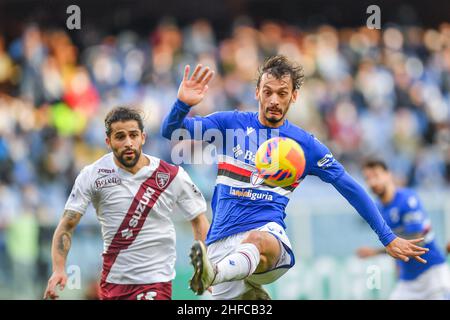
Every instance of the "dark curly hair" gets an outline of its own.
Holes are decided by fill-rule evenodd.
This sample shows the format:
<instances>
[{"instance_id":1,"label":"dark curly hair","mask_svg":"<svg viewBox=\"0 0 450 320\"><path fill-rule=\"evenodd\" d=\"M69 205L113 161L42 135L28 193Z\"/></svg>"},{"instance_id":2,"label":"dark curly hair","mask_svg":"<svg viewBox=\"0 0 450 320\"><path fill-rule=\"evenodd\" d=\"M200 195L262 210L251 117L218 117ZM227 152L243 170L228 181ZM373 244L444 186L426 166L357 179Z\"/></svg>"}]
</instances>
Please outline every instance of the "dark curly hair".
<instances>
[{"instance_id":1,"label":"dark curly hair","mask_svg":"<svg viewBox=\"0 0 450 320\"><path fill-rule=\"evenodd\" d=\"M262 76L267 73L273 75L276 79L280 79L284 76L289 75L292 80L294 90L299 89L303 83L304 78L303 67L294 63L287 59L287 57L283 55L278 55L267 58L258 71L257 87L259 87Z\"/></svg>"},{"instance_id":2,"label":"dark curly hair","mask_svg":"<svg viewBox=\"0 0 450 320\"><path fill-rule=\"evenodd\" d=\"M143 121L141 115L141 111L134 109L121 106L122 107L116 107L111 110L106 116L104 121L105 125L106 135L109 137L111 134L111 124L120 121L126 121L133 120L137 121L140 130L143 132L144 128Z\"/></svg>"},{"instance_id":3,"label":"dark curly hair","mask_svg":"<svg viewBox=\"0 0 450 320\"><path fill-rule=\"evenodd\" d=\"M363 165L363 169L368 169L381 168L385 171L389 171L389 169L387 165L383 160L376 158L372 158L364 161Z\"/></svg>"}]
</instances>

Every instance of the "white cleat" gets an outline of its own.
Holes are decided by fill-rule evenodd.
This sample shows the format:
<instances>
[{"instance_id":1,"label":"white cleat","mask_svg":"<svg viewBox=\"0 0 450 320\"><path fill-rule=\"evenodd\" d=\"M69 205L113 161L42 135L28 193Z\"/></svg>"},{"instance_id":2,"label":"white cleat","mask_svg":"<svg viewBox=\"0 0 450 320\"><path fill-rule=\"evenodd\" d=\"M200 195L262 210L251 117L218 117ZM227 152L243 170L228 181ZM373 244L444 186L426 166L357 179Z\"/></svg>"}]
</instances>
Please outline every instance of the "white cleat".
<instances>
[{"instance_id":1,"label":"white cleat","mask_svg":"<svg viewBox=\"0 0 450 320\"><path fill-rule=\"evenodd\" d=\"M216 276L216 272L215 267L210 261L207 256L207 250L205 244L201 241L195 241L191 249L190 257L191 259L191 263L194 268L194 274L190 281L189 285L191 290L197 295L201 295L212 285L214 280Z\"/></svg>"}]
</instances>

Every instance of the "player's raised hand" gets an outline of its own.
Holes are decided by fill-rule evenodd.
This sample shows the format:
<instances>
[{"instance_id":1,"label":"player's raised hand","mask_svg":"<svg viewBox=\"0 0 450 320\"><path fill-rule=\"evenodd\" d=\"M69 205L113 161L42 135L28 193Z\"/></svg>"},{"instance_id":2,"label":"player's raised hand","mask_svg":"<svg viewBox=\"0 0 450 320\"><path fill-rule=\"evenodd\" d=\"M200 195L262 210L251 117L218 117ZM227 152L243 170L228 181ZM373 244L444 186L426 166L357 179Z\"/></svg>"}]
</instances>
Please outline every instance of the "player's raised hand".
<instances>
[{"instance_id":1,"label":"player's raised hand","mask_svg":"<svg viewBox=\"0 0 450 320\"><path fill-rule=\"evenodd\" d=\"M55 271L50 278L48 282L48 285L44 294L44 299L48 299L48 298L53 300L59 298L59 297L56 292L56 286L59 285L61 291L62 290L63 290L66 284L67 280L67 274L63 271Z\"/></svg>"},{"instance_id":2,"label":"player's raised hand","mask_svg":"<svg viewBox=\"0 0 450 320\"><path fill-rule=\"evenodd\" d=\"M198 64L195 69L191 76L189 77L190 70L190 66L188 65L185 66L184 75L183 79L179 87L178 94L178 99L190 106L194 106L202 101L208 89L208 84L214 75L214 71L211 71L209 67L205 67L202 71L202 65Z\"/></svg>"},{"instance_id":3,"label":"player's raised hand","mask_svg":"<svg viewBox=\"0 0 450 320\"><path fill-rule=\"evenodd\" d=\"M424 240L423 238L408 240L397 237L390 243L386 246L386 250L388 254L397 259L400 259L406 262L408 262L411 257L422 263L426 263L428 262L419 256L423 255L430 250L416 245Z\"/></svg>"}]
</instances>

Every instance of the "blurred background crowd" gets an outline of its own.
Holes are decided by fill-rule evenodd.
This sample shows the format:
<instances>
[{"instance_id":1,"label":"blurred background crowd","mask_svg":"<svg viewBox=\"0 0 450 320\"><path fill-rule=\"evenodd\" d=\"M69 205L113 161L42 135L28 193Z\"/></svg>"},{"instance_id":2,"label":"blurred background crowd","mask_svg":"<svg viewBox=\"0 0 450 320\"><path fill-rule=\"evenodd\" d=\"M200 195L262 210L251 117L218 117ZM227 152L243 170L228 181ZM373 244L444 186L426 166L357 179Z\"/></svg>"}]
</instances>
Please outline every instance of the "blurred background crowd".
<instances>
[{"instance_id":1,"label":"blurred background crowd","mask_svg":"<svg viewBox=\"0 0 450 320\"><path fill-rule=\"evenodd\" d=\"M137 32L129 28L107 34L94 29L78 31L76 38L65 27L43 27L35 23L27 23L14 37L0 33L0 286L4 298L34 298L39 296L50 272L49 242L75 178L81 168L106 153L103 117L112 107L120 105L140 107L145 113L145 129L150 137L143 151L170 161L171 144L159 135L160 124L174 102L184 66L200 63L217 71L205 101L192 110L191 114L206 115L215 111L232 110L258 110L254 95L256 71L265 58L280 52L303 66L306 77L296 104L291 107L288 119L314 134L326 144L352 175L360 177L360 162L367 156L380 156L389 163L402 184L433 191L449 192L450 178L450 21L431 26L384 24L381 30L370 30L366 26L336 27L323 23L313 27L273 20L254 21L248 16L236 18L229 23L228 30L218 32L208 19L195 19L187 23L179 23L175 18L161 18L151 30ZM216 172L214 166L185 166L209 200ZM86 250L101 250L95 213L83 218L79 233L93 240L86 245Z\"/></svg>"}]
</instances>

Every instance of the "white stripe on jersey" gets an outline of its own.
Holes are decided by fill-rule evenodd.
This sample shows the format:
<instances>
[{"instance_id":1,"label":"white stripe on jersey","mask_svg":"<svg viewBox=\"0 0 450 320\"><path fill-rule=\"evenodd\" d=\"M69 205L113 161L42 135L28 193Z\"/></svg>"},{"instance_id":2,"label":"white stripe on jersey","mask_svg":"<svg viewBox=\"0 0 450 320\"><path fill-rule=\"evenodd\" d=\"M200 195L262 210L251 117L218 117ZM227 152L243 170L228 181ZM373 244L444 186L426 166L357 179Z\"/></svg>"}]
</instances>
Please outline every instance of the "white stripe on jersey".
<instances>
[{"instance_id":1,"label":"white stripe on jersey","mask_svg":"<svg viewBox=\"0 0 450 320\"><path fill-rule=\"evenodd\" d=\"M221 154L217 156L219 162L223 162L227 163L232 164L241 168L252 172L256 171L256 167L253 165L251 165L226 155Z\"/></svg>"},{"instance_id":2,"label":"white stripe on jersey","mask_svg":"<svg viewBox=\"0 0 450 320\"><path fill-rule=\"evenodd\" d=\"M216 185L218 184L222 184L233 187L244 188L250 188L262 191L267 191L271 192L276 193L282 196L289 197L292 192L284 189L280 187L272 188L267 186L259 185L253 185L252 183L248 183L236 180L232 178L224 176L218 176L216 180Z\"/></svg>"},{"instance_id":3,"label":"white stripe on jersey","mask_svg":"<svg viewBox=\"0 0 450 320\"><path fill-rule=\"evenodd\" d=\"M236 180L229 177L219 175L216 179L216 184L222 184L234 187L246 188L250 188L257 189L263 191L268 191L276 193L282 196L289 197L292 193L292 191L284 189L280 187L270 187L259 184L254 184ZM256 172L257 171L256 167L226 155L218 155L218 161L221 162L230 164L252 172Z\"/></svg>"}]
</instances>

